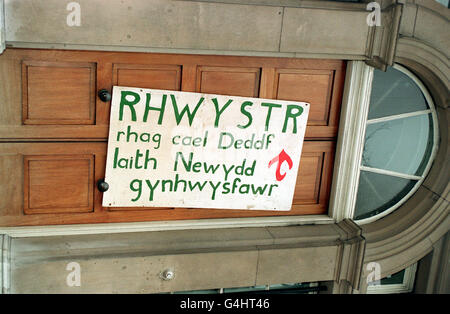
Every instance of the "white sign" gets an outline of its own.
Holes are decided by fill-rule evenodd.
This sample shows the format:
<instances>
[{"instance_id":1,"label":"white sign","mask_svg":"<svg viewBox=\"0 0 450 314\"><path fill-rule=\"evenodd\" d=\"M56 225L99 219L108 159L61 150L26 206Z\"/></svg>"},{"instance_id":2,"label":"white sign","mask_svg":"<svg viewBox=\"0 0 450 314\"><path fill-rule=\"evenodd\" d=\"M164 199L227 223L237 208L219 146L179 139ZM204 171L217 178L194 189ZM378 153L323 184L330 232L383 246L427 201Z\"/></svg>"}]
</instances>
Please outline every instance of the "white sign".
<instances>
[{"instance_id":1,"label":"white sign","mask_svg":"<svg viewBox=\"0 0 450 314\"><path fill-rule=\"evenodd\" d=\"M109 188L103 195L103 207L165 207L267 210L290 210L293 197L309 109L309 103L299 102L147 89L114 86L113 90L105 181L109 184Z\"/></svg>"}]
</instances>

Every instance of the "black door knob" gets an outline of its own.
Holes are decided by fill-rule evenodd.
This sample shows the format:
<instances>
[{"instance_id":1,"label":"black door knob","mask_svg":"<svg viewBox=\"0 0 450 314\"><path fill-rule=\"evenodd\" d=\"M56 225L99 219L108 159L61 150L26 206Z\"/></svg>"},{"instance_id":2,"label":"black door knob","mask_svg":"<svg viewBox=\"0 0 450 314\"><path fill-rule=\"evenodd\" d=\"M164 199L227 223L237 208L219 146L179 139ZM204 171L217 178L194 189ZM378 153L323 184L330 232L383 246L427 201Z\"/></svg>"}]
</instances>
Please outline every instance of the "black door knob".
<instances>
[{"instance_id":1,"label":"black door knob","mask_svg":"<svg viewBox=\"0 0 450 314\"><path fill-rule=\"evenodd\" d=\"M101 101L106 102L110 101L111 99L111 95L109 91L105 89L103 89L98 92L98 95Z\"/></svg>"},{"instance_id":2,"label":"black door knob","mask_svg":"<svg viewBox=\"0 0 450 314\"><path fill-rule=\"evenodd\" d=\"M97 187L100 192L106 192L109 188L109 184L104 181L104 179L100 179L97 183Z\"/></svg>"}]
</instances>

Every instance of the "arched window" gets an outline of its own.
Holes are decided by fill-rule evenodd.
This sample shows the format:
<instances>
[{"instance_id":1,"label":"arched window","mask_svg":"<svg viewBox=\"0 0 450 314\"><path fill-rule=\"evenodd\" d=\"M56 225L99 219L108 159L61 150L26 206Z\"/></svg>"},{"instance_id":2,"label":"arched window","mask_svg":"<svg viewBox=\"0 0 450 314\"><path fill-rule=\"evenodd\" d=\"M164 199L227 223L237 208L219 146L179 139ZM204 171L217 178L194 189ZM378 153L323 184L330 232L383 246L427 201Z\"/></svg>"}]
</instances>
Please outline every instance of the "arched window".
<instances>
[{"instance_id":1,"label":"arched window","mask_svg":"<svg viewBox=\"0 0 450 314\"><path fill-rule=\"evenodd\" d=\"M398 64L384 72L375 69L373 78L371 95L359 176L359 182L354 213L354 219L361 224L372 222L390 213L407 201L419 187L425 178L430 168L437 149L438 137L437 118L432 98L424 86L410 71Z\"/></svg>"}]
</instances>

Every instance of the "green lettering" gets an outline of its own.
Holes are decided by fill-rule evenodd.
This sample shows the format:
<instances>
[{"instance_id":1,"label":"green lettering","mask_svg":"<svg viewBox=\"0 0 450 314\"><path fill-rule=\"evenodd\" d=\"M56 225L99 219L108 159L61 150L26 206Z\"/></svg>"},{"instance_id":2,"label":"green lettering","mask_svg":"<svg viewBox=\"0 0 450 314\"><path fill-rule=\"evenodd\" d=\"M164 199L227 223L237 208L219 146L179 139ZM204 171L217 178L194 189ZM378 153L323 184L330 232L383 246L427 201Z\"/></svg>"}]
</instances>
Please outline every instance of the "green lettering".
<instances>
[{"instance_id":1,"label":"green lettering","mask_svg":"<svg viewBox=\"0 0 450 314\"><path fill-rule=\"evenodd\" d=\"M153 201L154 191L155 189L158 185L160 181L161 180L157 180L155 184L156 185L152 185L151 181L149 180L145 180L148 187L149 187L150 191L149 197L149 201Z\"/></svg>"},{"instance_id":2,"label":"green lettering","mask_svg":"<svg viewBox=\"0 0 450 314\"><path fill-rule=\"evenodd\" d=\"M134 107L140 100L140 98L139 94L131 91L122 91L121 94L121 99L119 109L119 121L123 121L123 112L126 105L129 109L131 113L131 119L132 121L136 121L136 111ZM133 96L135 100L129 101L125 98L128 96Z\"/></svg>"},{"instance_id":3,"label":"green lettering","mask_svg":"<svg viewBox=\"0 0 450 314\"><path fill-rule=\"evenodd\" d=\"M204 181L202 185L200 182L196 182L195 184L192 184L190 180L189 182L188 180L189 188L192 191L196 189L194 188L198 187L199 190L202 191L208 181Z\"/></svg>"},{"instance_id":4,"label":"green lettering","mask_svg":"<svg viewBox=\"0 0 450 314\"><path fill-rule=\"evenodd\" d=\"M221 182L220 181L215 185L211 182L213 181L208 181L208 182L213 189L213 192L211 198L213 200L215 200L215 196L217 188L219 187Z\"/></svg>"},{"instance_id":5,"label":"green lettering","mask_svg":"<svg viewBox=\"0 0 450 314\"><path fill-rule=\"evenodd\" d=\"M256 187L252 184L251 186L253 194L258 194L263 195L267 187L267 184L266 184L262 187L258 186L255 188Z\"/></svg>"},{"instance_id":6,"label":"green lettering","mask_svg":"<svg viewBox=\"0 0 450 314\"><path fill-rule=\"evenodd\" d=\"M166 103L167 95L164 94L162 97L162 101L161 106L160 108L150 106L151 95L152 94L148 93L146 95L146 105L144 114L143 118L143 122L147 122L148 114L150 110L158 111L160 112L159 114L158 125L161 125L163 120L164 111Z\"/></svg>"},{"instance_id":7,"label":"green lettering","mask_svg":"<svg viewBox=\"0 0 450 314\"><path fill-rule=\"evenodd\" d=\"M137 201L140 197L142 193L142 180L136 179L135 179L130 182L130 190L135 191L133 192L138 192L138 195L133 199L132 200L133 202ZM138 187L135 187L135 183L138 183Z\"/></svg>"},{"instance_id":8,"label":"green lettering","mask_svg":"<svg viewBox=\"0 0 450 314\"><path fill-rule=\"evenodd\" d=\"M188 104L182 109L181 114L178 110L178 106L177 105L175 96L172 94L169 96L171 96L172 104L174 109L176 122L178 126L179 125L185 113L187 114L189 122L189 126L191 126L196 113L198 110L204 99L204 97L201 97L195 108L191 114Z\"/></svg>"},{"instance_id":9,"label":"green lettering","mask_svg":"<svg viewBox=\"0 0 450 314\"><path fill-rule=\"evenodd\" d=\"M172 191L173 189L173 181L171 180L163 180L161 181L162 185L162 192L165 192L166 190L166 184L169 184L170 188L167 190Z\"/></svg>"},{"instance_id":10,"label":"green lettering","mask_svg":"<svg viewBox=\"0 0 450 314\"><path fill-rule=\"evenodd\" d=\"M223 112L232 102L232 100L231 99L227 101L225 105L219 111L219 105L217 99L218 98L213 98L212 101L213 102L215 107L216 115L214 126L214 127L218 127L220 116Z\"/></svg>"},{"instance_id":11,"label":"green lettering","mask_svg":"<svg viewBox=\"0 0 450 314\"><path fill-rule=\"evenodd\" d=\"M174 165L174 171L177 171L178 163L178 158L180 155L183 164L186 170L186 171L190 171L191 169L193 157L193 153L191 152L189 156L189 160L187 163L183 156L182 152L177 152L176 155L176 159Z\"/></svg>"},{"instance_id":12,"label":"green lettering","mask_svg":"<svg viewBox=\"0 0 450 314\"><path fill-rule=\"evenodd\" d=\"M274 187L278 187L278 185L276 184L271 184L268 194L268 196L271 196L272 192L272 190Z\"/></svg>"},{"instance_id":13,"label":"green lettering","mask_svg":"<svg viewBox=\"0 0 450 314\"><path fill-rule=\"evenodd\" d=\"M240 108L241 113L245 115L248 119L248 121L246 125L236 125L240 128L244 129L248 127L252 124L252 116L246 109L245 111L245 107L254 105L253 104L253 103L249 101L246 101L241 104L241 110Z\"/></svg>"},{"instance_id":14,"label":"green lettering","mask_svg":"<svg viewBox=\"0 0 450 314\"><path fill-rule=\"evenodd\" d=\"M302 114L303 110L304 109L300 106L296 105L288 105L287 108L284 123L282 131L284 134L286 131L289 118L292 118L293 120L293 134L296 134L297 132L297 120L296 118ZM291 112L296 109L298 111L295 113Z\"/></svg>"},{"instance_id":15,"label":"green lettering","mask_svg":"<svg viewBox=\"0 0 450 314\"><path fill-rule=\"evenodd\" d=\"M248 194L249 190L250 189L249 184L244 184L240 186L239 191L240 194Z\"/></svg>"},{"instance_id":16,"label":"green lettering","mask_svg":"<svg viewBox=\"0 0 450 314\"><path fill-rule=\"evenodd\" d=\"M280 108L283 106L279 104L269 103L261 103L261 106L266 107L268 107L267 115L266 116L265 127L265 131L268 131L269 127L269 124L272 111L273 108Z\"/></svg>"}]
</instances>

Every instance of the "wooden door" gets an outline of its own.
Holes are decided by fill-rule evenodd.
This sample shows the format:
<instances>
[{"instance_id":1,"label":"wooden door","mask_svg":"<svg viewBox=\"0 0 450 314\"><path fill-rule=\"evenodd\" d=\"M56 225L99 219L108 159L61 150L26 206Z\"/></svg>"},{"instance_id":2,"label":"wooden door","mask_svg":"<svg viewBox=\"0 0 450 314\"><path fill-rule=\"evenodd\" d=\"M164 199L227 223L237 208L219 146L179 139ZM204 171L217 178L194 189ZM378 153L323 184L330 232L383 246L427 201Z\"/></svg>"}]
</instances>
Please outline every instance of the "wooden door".
<instances>
[{"instance_id":1,"label":"wooden door","mask_svg":"<svg viewBox=\"0 0 450 314\"><path fill-rule=\"evenodd\" d=\"M91 223L238 217L327 214L344 77L345 62L337 60L313 60L276 58L162 54L18 49L7 49L0 57L0 133L0 226ZM104 177L110 103L101 101L97 94L100 89L111 90L113 85L174 90L310 102L311 107L294 197L292 210L287 212L173 208L103 208L101 204L102 194L96 187L97 181Z\"/></svg>"}]
</instances>

